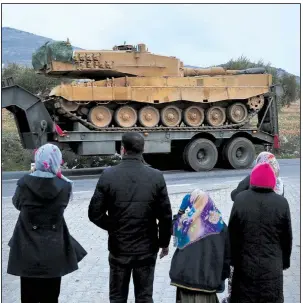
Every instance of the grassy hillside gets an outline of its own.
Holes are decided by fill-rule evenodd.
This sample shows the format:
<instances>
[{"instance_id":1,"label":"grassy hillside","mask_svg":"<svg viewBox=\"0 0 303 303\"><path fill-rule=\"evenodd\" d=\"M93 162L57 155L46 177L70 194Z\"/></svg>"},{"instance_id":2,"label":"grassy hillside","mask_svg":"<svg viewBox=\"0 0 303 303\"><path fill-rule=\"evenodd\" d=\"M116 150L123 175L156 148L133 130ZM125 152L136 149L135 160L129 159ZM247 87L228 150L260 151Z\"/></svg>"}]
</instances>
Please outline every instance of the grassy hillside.
<instances>
[{"instance_id":1,"label":"grassy hillside","mask_svg":"<svg viewBox=\"0 0 303 303\"><path fill-rule=\"evenodd\" d=\"M281 109L279 116L279 129L282 148L280 157L293 157L300 158L300 140L301 136L300 131L300 99L289 106L290 107L285 107Z\"/></svg>"}]
</instances>

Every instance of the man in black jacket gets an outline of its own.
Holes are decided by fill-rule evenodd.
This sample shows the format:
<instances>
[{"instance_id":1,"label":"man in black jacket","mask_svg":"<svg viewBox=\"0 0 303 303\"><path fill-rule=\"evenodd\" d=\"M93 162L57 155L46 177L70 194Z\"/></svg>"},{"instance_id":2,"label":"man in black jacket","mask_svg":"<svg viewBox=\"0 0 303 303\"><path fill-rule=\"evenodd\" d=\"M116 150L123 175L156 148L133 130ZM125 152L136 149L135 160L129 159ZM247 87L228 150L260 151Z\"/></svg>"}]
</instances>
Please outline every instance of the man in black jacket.
<instances>
[{"instance_id":1,"label":"man in black jacket","mask_svg":"<svg viewBox=\"0 0 303 303\"><path fill-rule=\"evenodd\" d=\"M154 272L158 250L162 248L160 259L168 254L168 248L171 236L172 214L171 207L164 178L161 172L146 166L142 162L142 155L144 148L144 137L138 133L125 133L122 138L123 159L120 164L105 170L98 181L95 192L90 202L88 214L90 220L99 227L108 231L109 237L108 243L110 271L110 303L127 303L130 278L132 272L134 284L136 303L152 303Z\"/></svg>"}]
</instances>

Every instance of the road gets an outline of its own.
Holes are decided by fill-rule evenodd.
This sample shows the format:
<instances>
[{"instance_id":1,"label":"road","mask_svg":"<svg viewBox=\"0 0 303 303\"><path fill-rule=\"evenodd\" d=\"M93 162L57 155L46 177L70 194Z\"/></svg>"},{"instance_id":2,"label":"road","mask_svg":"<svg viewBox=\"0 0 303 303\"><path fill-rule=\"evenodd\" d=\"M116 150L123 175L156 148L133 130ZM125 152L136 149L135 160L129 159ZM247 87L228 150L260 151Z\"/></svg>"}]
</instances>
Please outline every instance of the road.
<instances>
[{"instance_id":1,"label":"road","mask_svg":"<svg viewBox=\"0 0 303 303\"><path fill-rule=\"evenodd\" d=\"M209 172L191 172L177 171L165 172L164 174L168 187L169 192L171 193L186 192L187 189L193 186L201 186L209 184L223 184L231 183L235 181L239 181L245 177L249 172L251 170L216 170ZM300 159L284 159L279 161L281 170L281 177L289 179L295 179L300 178ZM73 178L74 184L74 194L89 192L93 191L99 178L95 176L92 177L84 176L82 177L77 177ZM2 181L2 198L8 198L13 195L16 187L16 180Z\"/></svg>"},{"instance_id":2,"label":"road","mask_svg":"<svg viewBox=\"0 0 303 303\"><path fill-rule=\"evenodd\" d=\"M83 303L109 303L108 296L109 273L107 243L108 234L88 221L87 214L88 205L97 181L96 178L74 179L74 198L67 207L65 214L65 218L70 232L83 246L89 253L79 265L79 270L62 278L60 302ZM230 193L237 185L240 180L248 174L250 170L236 171L218 171L204 173L166 172L165 176L168 186L173 213L177 212L185 192L189 192L197 187L209 192L212 198L222 213L224 221L228 222L230 212L233 204L230 198ZM300 302L300 160L284 160L280 161L281 175L285 185L285 196L289 203L291 212L293 233L293 248L290 269L284 272L284 291L285 303ZM19 212L13 207L11 200L15 187L15 181L4 181L2 187L3 191L2 208L2 302L7 303L20 302L20 278L6 274L9 250L8 242L12 235ZM168 303L175 302L175 288L170 285L169 272L171 259L175 249L171 243L169 256L161 260L158 259L155 273L154 292L154 303ZM134 303L134 293L133 284L131 283L128 303ZM221 300L225 294L219 294Z\"/></svg>"}]
</instances>

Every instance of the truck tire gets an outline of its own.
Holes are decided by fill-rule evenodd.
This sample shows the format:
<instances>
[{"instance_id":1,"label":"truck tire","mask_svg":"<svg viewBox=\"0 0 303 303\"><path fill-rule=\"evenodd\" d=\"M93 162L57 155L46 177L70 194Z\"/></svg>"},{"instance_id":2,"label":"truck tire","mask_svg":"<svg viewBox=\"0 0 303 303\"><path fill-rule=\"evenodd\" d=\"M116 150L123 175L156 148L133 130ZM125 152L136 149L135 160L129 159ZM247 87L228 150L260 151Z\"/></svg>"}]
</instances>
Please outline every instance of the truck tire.
<instances>
[{"instance_id":1,"label":"truck tire","mask_svg":"<svg viewBox=\"0 0 303 303\"><path fill-rule=\"evenodd\" d=\"M197 171L208 171L213 169L217 162L218 156L218 152L216 147L214 143L207 139L197 139L189 143L186 147L184 151L184 161L192 170Z\"/></svg>"},{"instance_id":2,"label":"truck tire","mask_svg":"<svg viewBox=\"0 0 303 303\"><path fill-rule=\"evenodd\" d=\"M251 141L247 139L242 137L239 137L232 140L232 141L228 143L225 149L225 155L231 167L235 169L242 169L250 167L254 160L255 156L255 147Z\"/></svg>"}]
</instances>

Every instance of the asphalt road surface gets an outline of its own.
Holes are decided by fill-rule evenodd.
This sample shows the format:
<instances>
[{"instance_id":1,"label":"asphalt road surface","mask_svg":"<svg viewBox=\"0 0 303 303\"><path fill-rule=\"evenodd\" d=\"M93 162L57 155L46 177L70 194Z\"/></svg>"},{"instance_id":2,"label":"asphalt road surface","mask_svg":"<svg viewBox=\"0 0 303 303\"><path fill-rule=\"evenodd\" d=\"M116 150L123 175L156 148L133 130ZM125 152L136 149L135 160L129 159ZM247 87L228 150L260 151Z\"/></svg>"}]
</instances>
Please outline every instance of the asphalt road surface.
<instances>
[{"instance_id":1,"label":"asphalt road surface","mask_svg":"<svg viewBox=\"0 0 303 303\"><path fill-rule=\"evenodd\" d=\"M70 232L89 253L79 265L79 270L63 277L59 302L84 303L109 303L109 272L107 242L108 236L106 232L100 229L90 222L87 217L87 209L98 178L81 178L75 179L74 198L69 204L65 212L65 218ZM230 192L237 186L238 182L248 174L250 170L218 170L210 172L200 173L176 172L165 172L165 178L167 182L173 213L177 212L185 192L189 192L197 187L210 192L211 196L222 213L224 221L228 222L231 209L233 204L230 198ZM300 302L300 160L280 160L281 176L285 185L285 196L289 203L291 212L293 233L293 249L291 259L291 266L284 274L284 303L291 303ZM2 301L6 303L13 303L20 302L20 278L6 273L9 253L9 248L7 244L12 236L14 227L19 213L13 206L11 200L17 181L3 181L2 186L3 193L2 206ZM176 291L175 287L170 286L169 274L171 259L175 249L171 240L169 255L162 259L158 259L155 273L154 290L154 303L170 303L175 302ZM131 281L128 303L135 303L133 283ZM226 295L227 287L225 293L217 295L220 300Z\"/></svg>"},{"instance_id":2,"label":"asphalt road surface","mask_svg":"<svg viewBox=\"0 0 303 303\"><path fill-rule=\"evenodd\" d=\"M203 190L203 186L233 183L233 182L242 180L250 171L250 169L246 170L229 170L220 169L207 172L195 172L171 171L163 172L167 183L169 193L178 193L187 192L188 189L194 187L199 187ZM292 180L300 180L300 159L284 159L279 161L281 170L280 176L287 179ZM92 177L86 176L74 177L74 193L77 194L93 192L99 177L94 176ZM16 186L17 180L6 180L2 182L2 198L8 198L13 196Z\"/></svg>"}]
</instances>

